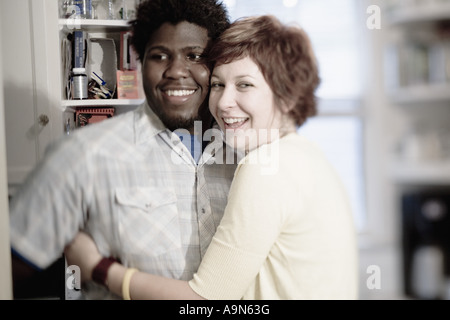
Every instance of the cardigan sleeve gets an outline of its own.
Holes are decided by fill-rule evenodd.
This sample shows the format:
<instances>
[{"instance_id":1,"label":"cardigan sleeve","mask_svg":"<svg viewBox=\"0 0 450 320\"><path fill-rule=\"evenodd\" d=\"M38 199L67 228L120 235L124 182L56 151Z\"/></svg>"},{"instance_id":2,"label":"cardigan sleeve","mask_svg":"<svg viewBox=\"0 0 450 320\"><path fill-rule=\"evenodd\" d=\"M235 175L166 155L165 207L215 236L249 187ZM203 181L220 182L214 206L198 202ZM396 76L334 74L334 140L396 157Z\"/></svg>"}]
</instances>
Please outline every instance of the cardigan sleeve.
<instances>
[{"instance_id":1,"label":"cardigan sleeve","mask_svg":"<svg viewBox=\"0 0 450 320\"><path fill-rule=\"evenodd\" d=\"M240 299L254 280L280 233L288 211L285 206L288 193L279 173L266 174L263 166L256 164L245 164L239 166L230 190L228 203L223 217L215 235L203 259L198 271L189 283L192 289L201 296L207 299Z\"/></svg>"}]
</instances>

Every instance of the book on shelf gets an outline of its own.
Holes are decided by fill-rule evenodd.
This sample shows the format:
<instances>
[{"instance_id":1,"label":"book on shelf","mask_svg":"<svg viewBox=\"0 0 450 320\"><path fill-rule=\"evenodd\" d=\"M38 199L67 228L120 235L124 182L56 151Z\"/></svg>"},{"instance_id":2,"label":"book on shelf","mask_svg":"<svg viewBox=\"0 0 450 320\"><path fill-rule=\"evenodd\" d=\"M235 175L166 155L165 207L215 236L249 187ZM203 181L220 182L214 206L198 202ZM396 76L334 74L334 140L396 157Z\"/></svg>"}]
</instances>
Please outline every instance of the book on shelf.
<instances>
[{"instance_id":1,"label":"book on shelf","mask_svg":"<svg viewBox=\"0 0 450 320\"><path fill-rule=\"evenodd\" d=\"M79 30L75 30L73 33L73 51L74 49L73 58L73 68L85 68L86 58L87 45L86 42L86 33L83 31Z\"/></svg>"},{"instance_id":2,"label":"book on shelf","mask_svg":"<svg viewBox=\"0 0 450 320\"><path fill-rule=\"evenodd\" d=\"M131 35L132 35L131 31L123 31L120 35L120 48L119 61L120 59L119 68L121 70L137 70L137 55L131 44Z\"/></svg>"},{"instance_id":3,"label":"book on shelf","mask_svg":"<svg viewBox=\"0 0 450 320\"><path fill-rule=\"evenodd\" d=\"M141 94L140 75L138 70L117 70L117 95L118 99L140 99Z\"/></svg>"},{"instance_id":4,"label":"book on shelf","mask_svg":"<svg viewBox=\"0 0 450 320\"><path fill-rule=\"evenodd\" d=\"M62 63L63 86L64 90L64 98L68 100L71 99L71 72L73 63L72 59L73 53L73 49L72 33L68 36L63 38L61 43Z\"/></svg>"},{"instance_id":5,"label":"book on shelf","mask_svg":"<svg viewBox=\"0 0 450 320\"><path fill-rule=\"evenodd\" d=\"M117 70L117 99L139 99L143 95L142 93L140 73L138 69L138 58L136 53L131 44L131 38L132 34L131 31L123 31L120 35L119 65L119 70Z\"/></svg>"},{"instance_id":6,"label":"book on shelf","mask_svg":"<svg viewBox=\"0 0 450 320\"><path fill-rule=\"evenodd\" d=\"M419 85L428 83L429 75L429 55L428 46L421 43L410 43L407 47L405 59L406 59L406 64L405 69L407 80L407 85Z\"/></svg>"},{"instance_id":7,"label":"book on shelf","mask_svg":"<svg viewBox=\"0 0 450 320\"><path fill-rule=\"evenodd\" d=\"M445 83L450 81L450 41L443 41L434 44L429 47L429 79L430 83L434 84L441 83Z\"/></svg>"},{"instance_id":8,"label":"book on shelf","mask_svg":"<svg viewBox=\"0 0 450 320\"><path fill-rule=\"evenodd\" d=\"M399 43L388 46L385 52L386 64L386 84L389 89L395 89L415 86L419 85L443 85L450 84L450 41L415 42Z\"/></svg>"}]
</instances>

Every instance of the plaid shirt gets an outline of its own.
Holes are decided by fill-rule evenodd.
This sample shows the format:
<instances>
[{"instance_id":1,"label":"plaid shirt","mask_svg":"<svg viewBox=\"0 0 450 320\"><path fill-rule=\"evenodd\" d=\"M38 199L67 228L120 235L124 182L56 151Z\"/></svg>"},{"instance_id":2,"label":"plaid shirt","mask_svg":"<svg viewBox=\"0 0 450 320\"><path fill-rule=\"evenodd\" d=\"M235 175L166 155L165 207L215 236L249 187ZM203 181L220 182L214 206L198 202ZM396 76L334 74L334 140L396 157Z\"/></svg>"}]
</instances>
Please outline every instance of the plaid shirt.
<instances>
[{"instance_id":1,"label":"plaid shirt","mask_svg":"<svg viewBox=\"0 0 450 320\"><path fill-rule=\"evenodd\" d=\"M10 204L11 242L13 249L38 267L45 268L61 256L64 248L80 229L85 230L94 238L102 255L118 257L125 265L156 274L189 281L197 269L223 215L229 189L236 165L225 164L214 156L222 157L224 153L208 147L197 165L190 153L176 134L166 129L145 103L138 109L77 131L71 136L62 138L55 146L47 151L44 159L27 179Z\"/></svg>"}]
</instances>

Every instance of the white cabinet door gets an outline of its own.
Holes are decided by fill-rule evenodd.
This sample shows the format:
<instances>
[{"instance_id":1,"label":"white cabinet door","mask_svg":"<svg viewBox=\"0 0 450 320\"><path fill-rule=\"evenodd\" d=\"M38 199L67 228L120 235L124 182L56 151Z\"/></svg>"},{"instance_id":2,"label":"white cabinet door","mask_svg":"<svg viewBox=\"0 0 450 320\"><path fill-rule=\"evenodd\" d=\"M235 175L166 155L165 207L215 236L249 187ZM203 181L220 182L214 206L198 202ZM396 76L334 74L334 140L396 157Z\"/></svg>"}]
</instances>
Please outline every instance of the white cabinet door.
<instances>
[{"instance_id":1,"label":"white cabinet door","mask_svg":"<svg viewBox=\"0 0 450 320\"><path fill-rule=\"evenodd\" d=\"M8 207L7 184L6 150L5 133L4 127L5 121L4 115L3 92L3 81L1 76L0 78L0 285L0 300L12 299L12 287L11 264L9 233L9 216ZM2 27L0 24L0 76L2 73L2 59L1 61L2 53L2 32L1 34Z\"/></svg>"},{"instance_id":2,"label":"white cabinet door","mask_svg":"<svg viewBox=\"0 0 450 320\"><path fill-rule=\"evenodd\" d=\"M61 113L58 108L60 98L59 47L57 21L57 1L31 0L16 0L14 1L0 1L0 18L2 33L2 52L6 140L7 150L8 182L11 188L21 183L42 156L49 142L63 132L62 127Z\"/></svg>"}]
</instances>

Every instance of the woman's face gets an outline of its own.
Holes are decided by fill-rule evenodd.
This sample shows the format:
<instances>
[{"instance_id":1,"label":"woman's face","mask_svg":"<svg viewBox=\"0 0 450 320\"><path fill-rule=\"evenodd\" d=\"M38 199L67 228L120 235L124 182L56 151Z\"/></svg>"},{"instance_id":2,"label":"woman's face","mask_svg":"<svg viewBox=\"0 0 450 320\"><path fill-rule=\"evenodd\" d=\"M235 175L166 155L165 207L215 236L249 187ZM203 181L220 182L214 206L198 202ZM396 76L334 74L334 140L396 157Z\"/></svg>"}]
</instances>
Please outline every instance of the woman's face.
<instances>
[{"instance_id":1,"label":"woman's face","mask_svg":"<svg viewBox=\"0 0 450 320\"><path fill-rule=\"evenodd\" d=\"M227 144L236 148L249 151L261 145L280 138L280 129L284 129L283 125L285 117L280 107L276 105L273 93L256 63L249 56L245 58L215 67L211 77L211 87L209 103L209 107L212 114L225 134Z\"/></svg>"}]
</instances>

